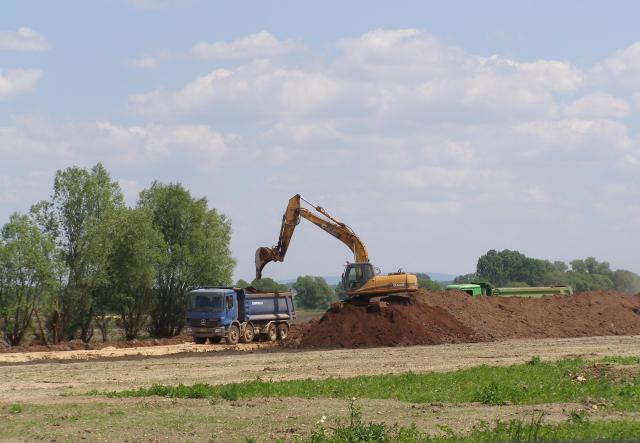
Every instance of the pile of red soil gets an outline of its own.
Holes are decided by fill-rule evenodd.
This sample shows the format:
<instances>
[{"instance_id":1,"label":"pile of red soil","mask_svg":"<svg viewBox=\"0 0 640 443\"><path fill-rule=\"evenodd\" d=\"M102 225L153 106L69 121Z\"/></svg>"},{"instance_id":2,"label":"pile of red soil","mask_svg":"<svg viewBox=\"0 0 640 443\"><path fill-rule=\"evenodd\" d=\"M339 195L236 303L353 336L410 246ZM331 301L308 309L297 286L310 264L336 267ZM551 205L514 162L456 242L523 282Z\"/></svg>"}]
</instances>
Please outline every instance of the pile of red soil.
<instances>
[{"instance_id":1,"label":"pile of red soil","mask_svg":"<svg viewBox=\"0 0 640 443\"><path fill-rule=\"evenodd\" d=\"M515 338L573 337L608 335L629 335L640 334L640 297L614 292L595 292L581 293L570 296L550 296L539 298L501 297L471 297L464 293L456 291L430 292L419 290L408 305L392 305L378 312L370 312L364 307L346 305L340 312L328 311L320 320L303 325L292 334L286 346L300 348L345 348L418 345L488 341Z\"/></svg>"}]
</instances>

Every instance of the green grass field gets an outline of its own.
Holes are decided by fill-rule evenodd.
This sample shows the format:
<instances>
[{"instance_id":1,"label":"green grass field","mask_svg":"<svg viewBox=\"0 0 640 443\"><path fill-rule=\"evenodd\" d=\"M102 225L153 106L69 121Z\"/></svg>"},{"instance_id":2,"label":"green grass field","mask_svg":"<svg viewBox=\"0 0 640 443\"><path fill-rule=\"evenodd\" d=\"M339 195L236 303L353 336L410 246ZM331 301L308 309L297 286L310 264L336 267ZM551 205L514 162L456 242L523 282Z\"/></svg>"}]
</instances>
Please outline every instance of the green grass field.
<instances>
[{"instance_id":1,"label":"green grass field","mask_svg":"<svg viewBox=\"0 0 640 443\"><path fill-rule=\"evenodd\" d=\"M476 402L489 405L514 404L526 405L562 402L584 402L592 399L605 404L611 409L623 411L640 411L640 373L636 371L638 360L634 358L611 358L594 363L578 359L544 362L534 358L530 363L505 367L481 366L449 373L408 373L396 375L368 376L314 380L310 379L276 382L258 379L248 382L213 386L204 384L168 386L160 385L126 391L105 393L111 397L135 397L158 396L176 398L219 398L229 400L245 399L257 397L350 398L394 399L405 402L418 403L439 402L453 404Z\"/></svg>"}]
</instances>

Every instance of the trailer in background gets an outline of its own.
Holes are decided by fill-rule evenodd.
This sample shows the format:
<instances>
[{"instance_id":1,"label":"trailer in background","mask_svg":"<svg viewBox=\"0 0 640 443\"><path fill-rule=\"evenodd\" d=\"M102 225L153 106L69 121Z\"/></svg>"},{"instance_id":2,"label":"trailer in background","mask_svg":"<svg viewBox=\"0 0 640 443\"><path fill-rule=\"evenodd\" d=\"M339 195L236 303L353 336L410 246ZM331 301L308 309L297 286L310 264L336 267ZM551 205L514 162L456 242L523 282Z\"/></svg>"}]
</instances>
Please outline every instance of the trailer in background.
<instances>
[{"instance_id":1,"label":"trailer in background","mask_svg":"<svg viewBox=\"0 0 640 443\"><path fill-rule=\"evenodd\" d=\"M540 297L548 295L569 295L573 294L573 289L569 286L526 287L508 287L500 288L494 287L490 284L485 282L474 282L465 284L451 284L446 286L446 290L458 290L467 293L472 296L486 295L491 296L516 297Z\"/></svg>"},{"instance_id":2,"label":"trailer in background","mask_svg":"<svg viewBox=\"0 0 640 443\"><path fill-rule=\"evenodd\" d=\"M195 342L202 345L208 340L212 343L219 343L222 339L226 339L227 344L248 343L258 338L270 341L287 338L291 321L295 319L295 310L292 292L259 292L253 288L215 287L204 287L189 291L187 295L188 306L187 311L187 323Z\"/></svg>"}]
</instances>

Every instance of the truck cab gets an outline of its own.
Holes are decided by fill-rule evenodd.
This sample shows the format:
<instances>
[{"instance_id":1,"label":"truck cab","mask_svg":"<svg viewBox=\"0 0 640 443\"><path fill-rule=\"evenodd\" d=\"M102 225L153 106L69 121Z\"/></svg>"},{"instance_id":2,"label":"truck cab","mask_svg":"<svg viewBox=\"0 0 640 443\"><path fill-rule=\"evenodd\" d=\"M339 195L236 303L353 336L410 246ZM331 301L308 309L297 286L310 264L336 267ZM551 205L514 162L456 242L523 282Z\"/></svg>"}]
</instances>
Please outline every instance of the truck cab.
<instances>
[{"instance_id":1,"label":"truck cab","mask_svg":"<svg viewBox=\"0 0 640 443\"><path fill-rule=\"evenodd\" d=\"M237 300L237 293L231 288L205 288L194 289L188 293L187 322L191 330L195 343L204 344L208 338L219 337L218 341L225 336L229 327L237 318L238 303Z\"/></svg>"}]
</instances>

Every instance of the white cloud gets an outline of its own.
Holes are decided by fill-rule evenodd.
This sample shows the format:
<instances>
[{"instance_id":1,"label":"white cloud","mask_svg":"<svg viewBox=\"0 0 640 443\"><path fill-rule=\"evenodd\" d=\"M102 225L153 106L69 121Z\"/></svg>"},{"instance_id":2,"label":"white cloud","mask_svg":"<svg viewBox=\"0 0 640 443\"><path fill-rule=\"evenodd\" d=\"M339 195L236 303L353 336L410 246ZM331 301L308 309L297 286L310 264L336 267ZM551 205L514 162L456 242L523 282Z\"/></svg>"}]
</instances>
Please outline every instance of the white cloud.
<instances>
[{"instance_id":1,"label":"white cloud","mask_svg":"<svg viewBox=\"0 0 640 443\"><path fill-rule=\"evenodd\" d=\"M597 64L594 70L594 76L598 81L601 84L616 91L619 95L620 91L629 92L631 96L629 101L635 102L636 109L640 109L640 42L636 42L628 47L617 50L609 57L601 63Z\"/></svg>"},{"instance_id":2,"label":"white cloud","mask_svg":"<svg viewBox=\"0 0 640 443\"><path fill-rule=\"evenodd\" d=\"M633 145L626 126L614 120L598 119L558 119L560 120L530 121L516 126L515 131L534 140L538 140L542 145L538 145L541 153L546 145L560 150L577 151L587 162L590 157L586 154L596 154L613 155L615 150L623 151Z\"/></svg>"},{"instance_id":3,"label":"white cloud","mask_svg":"<svg viewBox=\"0 0 640 443\"><path fill-rule=\"evenodd\" d=\"M139 9L157 9L187 5L193 3L193 0L129 0L129 4L133 7Z\"/></svg>"},{"instance_id":4,"label":"white cloud","mask_svg":"<svg viewBox=\"0 0 640 443\"><path fill-rule=\"evenodd\" d=\"M12 179L8 176L4 175L0 175L0 204L11 203L17 200L17 190L13 184Z\"/></svg>"},{"instance_id":5,"label":"white cloud","mask_svg":"<svg viewBox=\"0 0 640 443\"><path fill-rule=\"evenodd\" d=\"M128 65L134 68L141 69L154 69L159 67L161 63L165 62L171 57L171 53L167 51L163 50L157 52L153 54L146 54L136 58L129 60Z\"/></svg>"},{"instance_id":6,"label":"white cloud","mask_svg":"<svg viewBox=\"0 0 640 443\"><path fill-rule=\"evenodd\" d=\"M617 51L604 61L603 66L600 67L617 78L621 79L631 86L640 86L640 42L637 42L626 48Z\"/></svg>"},{"instance_id":7,"label":"white cloud","mask_svg":"<svg viewBox=\"0 0 640 443\"><path fill-rule=\"evenodd\" d=\"M227 154L227 145L223 136L204 125L188 125L166 126L153 125L141 126L120 126L107 122L97 122L95 126L100 148L106 150L114 150L120 160L130 164L142 161L154 161L171 158L178 159L184 156L191 157L199 169L212 170L219 165L222 159Z\"/></svg>"},{"instance_id":8,"label":"white cloud","mask_svg":"<svg viewBox=\"0 0 640 443\"><path fill-rule=\"evenodd\" d=\"M528 196L530 200L536 203L547 203L551 202L551 197L548 192L544 190L541 186L537 185L530 187L527 191Z\"/></svg>"},{"instance_id":9,"label":"white cloud","mask_svg":"<svg viewBox=\"0 0 640 443\"><path fill-rule=\"evenodd\" d=\"M8 69L4 71L0 69L0 100L12 97L18 95L28 94L34 92L40 79L43 75L43 71L39 69Z\"/></svg>"},{"instance_id":10,"label":"white cloud","mask_svg":"<svg viewBox=\"0 0 640 443\"><path fill-rule=\"evenodd\" d=\"M486 119L550 117L558 112L557 96L574 92L584 85L584 73L566 61L544 60L521 62L498 56L481 57L444 44L432 35L417 29L384 30L380 29L338 42L339 54L332 60L324 61L317 59L291 67L284 61L263 59L290 51L297 44L278 40L269 33L263 32L230 42L202 43L195 46L192 52L215 59L242 59L247 61L232 69L216 69L189 82L177 90L155 90L131 96L129 102L132 111L150 120L182 120L207 112L217 117L216 110L223 114L222 118L242 115L248 118L285 118L295 119L313 113L323 113L336 118L358 116L368 118L372 127L390 124L417 124L419 117L443 121L455 114Z\"/></svg>"},{"instance_id":11,"label":"white cloud","mask_svg":"<svg viewBox=\"0 0 640 443\"><path fill-rule=\"evenodd\" d=\"M230 42L215 42L211 43L202 41L193 46L191 50L192 54L203 59L216 60L233 60L273 58L302 50L303 46L299 43L292 40L279 40L272 34L266 31L262 31Z\"/></svg>"},{"instance_id":12,"label":"white cloud","mask_svg":"<svg viewBox=\"0 0 640 443\"><path fill-rule=\"evenodd\" d=\"M49 49L51 46L44 36L33 30L27 27L21 27L16 31L0 31L0 50L31 51L43 51Z\"/></svg>"},{"instance_id":13,"label":"white cloud","mask_svg":"<svg viewBox=\"0 0 640 443\"><path fill-rule=\"evenodd\" d=\"M145 55L130 61L130 65L133 67L143 69L152 69L157 67L159 63L157 57L149 55Z\"/></svg>"},{"instance_id":14,"label":"white cloud","mask_svg":"<svg viewBox=\"0 0 640 443\"><path fill-rule=\"evenodd\" d=\"M440 217L455 214L461 213L463 209L463 205L457 201L429 201L420 200L416 201L404 201L397 204L393 204L389 205L394 212L399 210L403 213L416 215L433 217L440 216Z\"/></svg>"},{"instance_id":15,"label":"white cloud","mask_svg":"<svg viewBox=\"0 0 640 443\"><path fill-rule=\"evenodd\" d=\"M135 206L138 197L140 192L142 191L143 187L138 181L124 178L115 177L120 186L126 202L130 206Z\"/></svg>"},{"instance_id":16,"label":"white cloud","mask_svg":"<svg viewBox=\"0 0 640 443\"><path fill-rule=\"evenodd\" d=\"M627 116L630 111L629 105L623 100L606 93L600 92L583 96L565 107L564 112L568 117L606 118L622 118Z\"/></svg>"},{"instance_id":17,"label":"white cloud","mask_svg":"<svg viewBox=\"0 0 640 443\"><path fill-rule=\"evenodd\" d=\"M229 145L236 142L237 136L218 133L206 125L167 125L122 126L106 121L56 121L36 116L26 116L15 120L13 126L0 128L0 139L4 140L0 147L0 153L11 154L14 161L29 162L36 158L62 164L79 162L83 159L99 158L123 165L152 165L163 164L174 165L187 163L188 167L202 171L212 171L221 165L229 151Z\"/></svg>"},{"instance_id":18,"label":"white cloud","mask_svg":"<svg viewBox=\"0 0 640 443\"><path fill-rule=\"evenodd\" d=\"M326 74L291 68L277 67L268 62L256 62L233 69L218 69L208 74L197 78L176 92L158 90L130 97L129 105L137 113L150 119L170 120L183 115L206 112L217 112L224 116L235 116L239 113L253 115L294 114L298 115L316 111L340 97L340 85Z\"/></svg>"}]
</instances>

